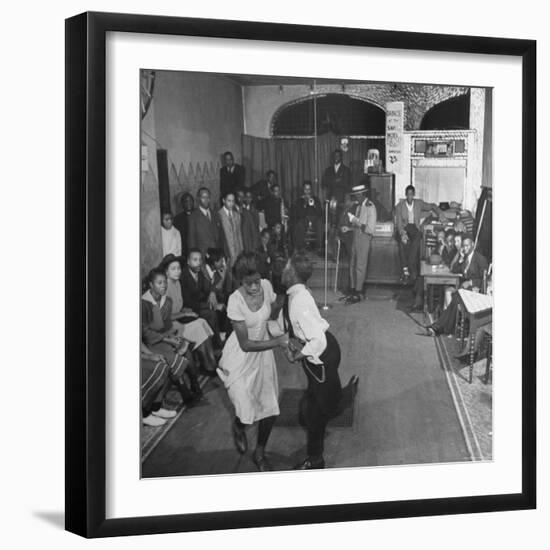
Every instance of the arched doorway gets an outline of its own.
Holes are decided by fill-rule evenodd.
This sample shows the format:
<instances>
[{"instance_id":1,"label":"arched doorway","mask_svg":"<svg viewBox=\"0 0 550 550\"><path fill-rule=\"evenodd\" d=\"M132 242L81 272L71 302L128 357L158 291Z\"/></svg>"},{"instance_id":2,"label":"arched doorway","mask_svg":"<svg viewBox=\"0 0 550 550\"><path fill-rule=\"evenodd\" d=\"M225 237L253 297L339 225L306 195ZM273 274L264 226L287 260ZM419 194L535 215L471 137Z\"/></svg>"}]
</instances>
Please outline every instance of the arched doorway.
<instances>
[{"instance_id":1,"label":"arched doorway","mask_svg":"<svg viewBox=\"0 0 550 550\"><path fill-rule=\"evenodd\" d=\"M427 111L422 119L420 126L420 130L465 130L469 129L470 107L470 93L448 99L437 104Z\"/></svg>"},{"instance_id":2,"label":"arched doorway","mask_svg":"<svg viewBox=\"0 0 550 550\"><path fill-rule=\"evenodd\" d=\"M366 100L353 97L343 93L332 93L303 98L283 106L274 114L271 129L272 137L308 137L330 133L340 136L383 136L385 132L385 111L380 107Z\"/></svg>"},{"instance_id":3,"label":"arched doorway","mask_svg":"<svg viewBox=\"0 0 550 550\"><path fill-rule=\"evenodd\" d=\"M385 159L385 134L386 114L383 108L363 98L356 97L343 93L329 93L305 96L280 107L273 116L271 124L271 134L274 145L277 169L281 171L283 186L291 184L290 194L294 199L300 192L302 179L312 180L316 193L322 192L320 186L323 172L331 164L331 156L334 150L341 147L341 138L347 138L347 147L343 148L343 161L351 170L353 183L357 185L364 177L364 164L369 149L378 149L381 158ZM297 170L290 169L292 165L299 166Z\"/></svg>"}]
</instances>

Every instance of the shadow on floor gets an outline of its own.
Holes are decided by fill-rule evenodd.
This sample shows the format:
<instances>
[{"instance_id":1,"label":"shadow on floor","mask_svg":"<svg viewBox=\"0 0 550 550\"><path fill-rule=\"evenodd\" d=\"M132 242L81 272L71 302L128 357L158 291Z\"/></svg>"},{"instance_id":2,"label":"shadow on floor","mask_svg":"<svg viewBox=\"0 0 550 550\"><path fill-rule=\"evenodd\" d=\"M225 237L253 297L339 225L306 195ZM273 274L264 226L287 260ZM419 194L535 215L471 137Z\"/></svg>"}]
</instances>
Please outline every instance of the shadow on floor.
<instances>
[{"instance_id":1,"label":"shadow on floor","mask_svg":"<svg viewBox=\"0 0 550 550\"><path fill-rule=\"evenodd\" d=\"M65 516L64 512L60 511L34 511L33 516L57 528L64 529L65 527Z\"/></svg>"}]
</instances>

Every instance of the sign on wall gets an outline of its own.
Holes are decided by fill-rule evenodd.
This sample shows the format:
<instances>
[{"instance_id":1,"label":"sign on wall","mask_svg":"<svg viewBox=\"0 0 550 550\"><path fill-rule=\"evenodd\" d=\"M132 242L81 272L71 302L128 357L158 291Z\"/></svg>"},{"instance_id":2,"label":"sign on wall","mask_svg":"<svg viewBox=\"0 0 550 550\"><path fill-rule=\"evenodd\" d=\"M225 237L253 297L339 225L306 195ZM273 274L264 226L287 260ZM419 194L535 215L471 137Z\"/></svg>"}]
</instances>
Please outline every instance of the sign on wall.
<instances>
[{"instance_id":1,"label":"sign on wall","mask_svg":"<svg viewBox=\"0 0 550 550\"><path fill-rule=\"evenodd\" d=\"M386 172L402 173L403 153L404 106L404 102L391 102L386 104Z\"/></svg>"}]
</instances>

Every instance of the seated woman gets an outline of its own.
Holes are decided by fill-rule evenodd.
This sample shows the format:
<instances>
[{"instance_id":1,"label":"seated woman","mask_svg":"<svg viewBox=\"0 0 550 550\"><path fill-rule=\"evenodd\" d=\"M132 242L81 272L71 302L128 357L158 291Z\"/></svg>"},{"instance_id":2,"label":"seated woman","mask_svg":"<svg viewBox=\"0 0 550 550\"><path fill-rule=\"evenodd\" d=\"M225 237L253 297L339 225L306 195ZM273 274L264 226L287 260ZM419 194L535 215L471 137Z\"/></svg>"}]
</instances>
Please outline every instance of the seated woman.
<instances>
[{"instance_id":1,"label":"seated woman","mask_svg":"<svg viewBox=\"0 0 550 550\"><path fill-rule=\"evenodd\" d=\"M162 403L172 383L176 383L183 373L186 365L186 359L180 355L176 355L174 361L169 364L168 360L163 354L152 352L142 341L141 346L141 391L142 421L144 425L155 427L164 425L168 419L176 416L176 411L165 409Z\"/></svg>"},{"instance_id":2,"label":"seated woman","mask_svg":"<svg viewBox=\"0 0 550 550\"><path fill-rule=\"evenodd\" d=\"M245 427L259 421L257 444L253 457L254 462L261 472L273 469L265 456L265 448L279 409L278 398L278 382L273 349L278 346L287 348L289 336L285 334L271 339L267 329L267 323L270 317L272 305L276 299L270 282L261 278L258 266L258 255L252 252L244 252L237 257L234 268L235 276L241 286L230 295L228 303L228 315L232 322L234 330L228 339L223 350L218 373L226 388L230 399L235 409L235 418L233 426L233 434L236 447L239 453L244 454L248 449Z\"/></svg>"},{"instance_id":3,"label":"seated woman","mask_svg":"<svg viewBox=\"0 0 550 550\"><path fill-rule=\"evenodd\" d=\"M193 345L192 351L198 354L204 369L207 374L215 376L217 366L213 350L212 339L213 331L206 320L199 317L197 313L185 306L182 295L180 280L182 272L181 260L173 255L168 255L164 259L160 267L167 276L167 288L166 295L171 301L171 319L178 334ZM198 392L197 372L191 356L191 365L187 372L193 386Z\"/></svg>"},{"instance_id":4,"label":"seated woman","mask_svg":"<svg viewBox=\"0 0 550 550\"><path fill-rule=\"evenodd\" d=\"M171 318L172 302L170 298L166 296L167 286L167 279L163 270L157 268L150 271L147 280L149 288L142 296L141 303L142 340L151 351L164 356L171 365L175 365L179 357L185 357L185 368L189 367L189 345L174 326ZM190 407L203 396L196 375L192 372L188 372L192 387L190 390L182 376L185 369L182 368L181 373L173 377L173 381L180 392L184 403Z\"/></svg>"}]
</instances>

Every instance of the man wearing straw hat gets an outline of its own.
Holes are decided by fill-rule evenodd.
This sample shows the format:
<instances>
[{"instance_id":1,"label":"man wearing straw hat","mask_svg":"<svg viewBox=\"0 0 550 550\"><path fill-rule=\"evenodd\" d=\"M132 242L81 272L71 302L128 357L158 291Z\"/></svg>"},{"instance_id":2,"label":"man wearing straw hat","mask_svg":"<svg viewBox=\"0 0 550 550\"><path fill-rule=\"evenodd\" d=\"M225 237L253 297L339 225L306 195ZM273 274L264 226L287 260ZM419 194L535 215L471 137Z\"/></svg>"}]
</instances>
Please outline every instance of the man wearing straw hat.
<instances>
[{"instance_id":1,"label":"man wearing straw hat","mask_svg":"<svg viewBox=\"0 0 550 550\"><path fill-rule=\"evenodd\" d=\"M375 205L370 201L369 197L370 187L366 184L362 184L352 188L350 195L357 198L358 203L354 214L350 212L347 213L348 221L349 225L342 227L342 232L347 226L353 233L353 238L351 250L351 255L349 267L350 272L350 292L345 301L346 304L353 304L361 301L364 283L366 278L371 241L375 229L377 213Z\"/></svg>"}]
</instances>

